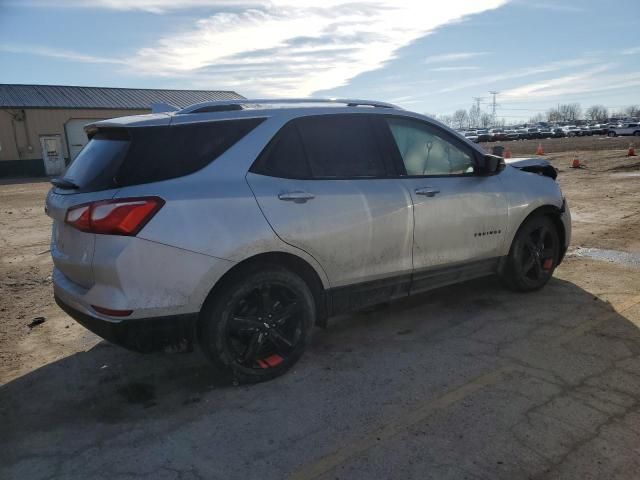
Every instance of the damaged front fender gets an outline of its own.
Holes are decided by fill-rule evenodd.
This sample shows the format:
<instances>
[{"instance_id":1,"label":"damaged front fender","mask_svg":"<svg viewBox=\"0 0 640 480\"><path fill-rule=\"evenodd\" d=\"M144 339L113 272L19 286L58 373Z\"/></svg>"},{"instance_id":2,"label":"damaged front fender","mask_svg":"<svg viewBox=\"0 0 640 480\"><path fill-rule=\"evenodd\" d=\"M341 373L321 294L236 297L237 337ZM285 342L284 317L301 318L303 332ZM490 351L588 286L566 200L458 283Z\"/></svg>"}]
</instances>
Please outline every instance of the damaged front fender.
<instances>
[{"instance_id":1,"label":"damaged front fender","mask_svg":"<svg viewBox=\"0 0 640 480\"><path fill-rule=\"evenodd\" d=\"M557 171L550 163L550 162L542 158L515 158L513 159L505 159L505 163L526 172L535 173L540 175L549 177L555 180L557 177Z\"/></svg>"}]
</instances>

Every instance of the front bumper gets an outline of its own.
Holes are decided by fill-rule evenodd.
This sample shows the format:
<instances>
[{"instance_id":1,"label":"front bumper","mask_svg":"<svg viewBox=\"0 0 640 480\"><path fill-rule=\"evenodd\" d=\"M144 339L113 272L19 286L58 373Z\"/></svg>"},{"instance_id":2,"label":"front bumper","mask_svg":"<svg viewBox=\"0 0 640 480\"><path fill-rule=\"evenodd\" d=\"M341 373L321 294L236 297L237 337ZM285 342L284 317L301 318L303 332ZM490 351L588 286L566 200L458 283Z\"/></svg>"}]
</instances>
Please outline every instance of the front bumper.
<instances>
[{"instance_id":1,"label":"front bumper","mask_svg":"<svg viewBox=\"0 0 640 480\"><path fill-rule=\"evenodd\" d=\"M84 327L106 340L115 344L137 352L146 353L163 350L168 347L172 347L182 350L191 350L195 336L195 331L198 313L136 319L125 319L117 321L111 321L92 316L76 309L63 301L59 296L55 295L55 300L59 307Z\"/></svg>"},{"instance_id":2,"label":"front bumper","mask_svg":"<svg viewBox=\"0 0 640 480\"><path fill-rule=\"evenodd\" d=\"M570 244L572 232L571 215L568 204L565 198L563 198L563 202L560 213L560 219L563 225L564 229L564 244L562 250L561 248L559 263L562 261L567 251Z\"/></svg>"}]
</instances>

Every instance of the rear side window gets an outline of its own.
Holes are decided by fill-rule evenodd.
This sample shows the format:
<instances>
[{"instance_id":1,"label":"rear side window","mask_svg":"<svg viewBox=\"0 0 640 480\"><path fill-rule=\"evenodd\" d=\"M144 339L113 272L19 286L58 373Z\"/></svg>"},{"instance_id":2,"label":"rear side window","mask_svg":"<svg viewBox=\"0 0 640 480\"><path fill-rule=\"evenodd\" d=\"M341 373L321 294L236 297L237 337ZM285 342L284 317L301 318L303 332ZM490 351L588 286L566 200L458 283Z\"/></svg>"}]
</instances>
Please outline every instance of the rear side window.
<instances>
[{"instance_id":1,"label":"rear side window","mask_svg":"<svg viewBox=\"0 0 640 480\"><path fill-rule=\"evenodd\" d=\"M330 115L298 118L285 125L259 157L252 168L251 172L286 178L305 178L326 179L374 177L386 176L386 171L371 121L368 116L360 115Z\"/></svg>"},{"instance_id":2,"label":"rear side window","mask_svg":"<svg viewBox=\"0 0 640 480\"><path fill-rule=\"evenodd\" d=\"M327 115L329 116L307 117L301 118L296 121L305 149L313 176L317 178L363 177L377 177L386 175L382 157L368 116L362 115Z\"/></svg>"},{"instance_id":3,"label":"rear side window","mask_svg":"<svg viewBox=\"0 0 640 480\"><path fill-rule=\"evenodd\" d=\"M79 191L92 191L147 183L170 179L190 174L204 167L213 161L262 122L263 118L235 120L167 126L149 127L136 127L128 129L111 129L97 132L74 161L63 178L79 186Z\"/></svg>"},{"instance_id":4,"label":"rear side window","mask_svg":"<svg viewBox=\"0 0 640 480\"><path fill-rule=\"evenodd\" d=\"M252 172L259 173L282 178L290 178L307 179L311 177L311 171L308 164L304 148L295 122L288 122L278 133L265 150L258 158L251 170Z\"/></svg>"}]
</instances>

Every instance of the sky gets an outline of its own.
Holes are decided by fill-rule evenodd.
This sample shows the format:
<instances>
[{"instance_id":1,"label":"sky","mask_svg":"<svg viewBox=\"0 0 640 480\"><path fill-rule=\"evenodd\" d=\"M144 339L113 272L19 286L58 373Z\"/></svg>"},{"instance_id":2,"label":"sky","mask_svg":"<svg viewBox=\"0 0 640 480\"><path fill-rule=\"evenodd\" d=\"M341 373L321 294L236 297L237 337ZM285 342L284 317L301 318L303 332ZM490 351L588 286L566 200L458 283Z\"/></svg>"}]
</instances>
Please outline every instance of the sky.
<instances>
[{"instance_id":1,"label":"sky","mask_svg":"<svg viewBox=\"0 0 640 480\"><path fill-rule=\"evenodd\" d=\"M526 119L560 103L579 102L583 108L599 103L613 110L640 103L640 38L637 21L640 16L640 0L618 0L610 5L600 1L520 0L406 0L312 0L0 0L0 82L150 88L233 90L247 97L342 97L388 101L419 113L448 114L459 108L469 108L478 96L482 110L491 112L492 91L498 91L496 114L508 122Z\"/></svg>"}]
</instances>

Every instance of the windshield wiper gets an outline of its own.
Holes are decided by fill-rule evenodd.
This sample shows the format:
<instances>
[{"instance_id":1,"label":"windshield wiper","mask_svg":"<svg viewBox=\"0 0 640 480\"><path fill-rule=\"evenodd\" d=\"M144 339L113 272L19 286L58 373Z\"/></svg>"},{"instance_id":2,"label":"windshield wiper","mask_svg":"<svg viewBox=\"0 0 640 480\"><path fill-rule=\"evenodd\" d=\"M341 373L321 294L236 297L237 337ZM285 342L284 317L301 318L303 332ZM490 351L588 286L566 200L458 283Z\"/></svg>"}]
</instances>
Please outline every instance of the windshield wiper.
<instances>
[{"instance_id":1,"label":"windshield wiper","mask_svg":"<svg viewBox=\"0 0 640 480\"><path fill-rule=\"evenodd\" d=\"M59 188L66 189L79 189L80 187L76 184L71 181L67 180L63 178L54 178L50 180L51 184Z\"/></svg>"}]
</instances>

